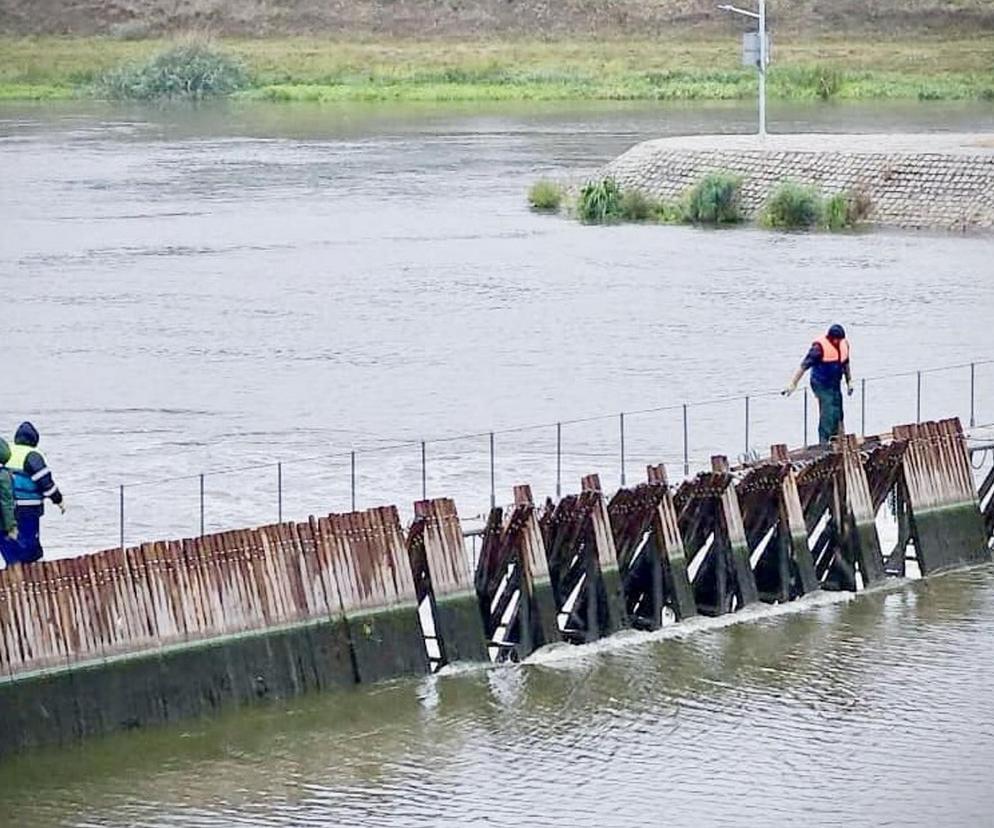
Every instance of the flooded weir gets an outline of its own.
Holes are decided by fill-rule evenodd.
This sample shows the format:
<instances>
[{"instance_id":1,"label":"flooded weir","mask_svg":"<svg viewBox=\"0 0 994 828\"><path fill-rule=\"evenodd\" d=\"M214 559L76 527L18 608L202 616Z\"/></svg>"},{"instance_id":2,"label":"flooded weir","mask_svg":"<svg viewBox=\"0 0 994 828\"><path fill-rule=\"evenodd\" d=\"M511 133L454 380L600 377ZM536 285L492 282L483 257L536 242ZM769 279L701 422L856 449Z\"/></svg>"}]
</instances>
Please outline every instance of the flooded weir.
<instances>
[{"instance_id":1,"label":"flooded weir","mask_svg":"<svg viewBox=\"0 0 994 828\"><path fill-rule=\"evenodd\" d=\"M414 521L406 530L394 506L109 551L0 571L0 756L45 744L68 744L94 735L208 714L234 705L434 671L452 662L519 661L547 643L588 643L626 628L650 630L700 614L720 616L757 603L800 601L821 589L857 591L902 574L910 557L923 575L989 561L994 517L994 470L976 487L966 437L957 419L895 427L890 433L864 438L845 436L826 448L771 447L770 457L738 467L716 455L709 471L671 485L662 466L647 467L646 482L606 495L596 474L583 477L579 493L537 504L528 485L516 486L512 505L491 509L474 573L454 501L445 498L416 502ZM895 548L883 549L875 520L888 503L898 521Z\"/></svg>"}]
</instances>

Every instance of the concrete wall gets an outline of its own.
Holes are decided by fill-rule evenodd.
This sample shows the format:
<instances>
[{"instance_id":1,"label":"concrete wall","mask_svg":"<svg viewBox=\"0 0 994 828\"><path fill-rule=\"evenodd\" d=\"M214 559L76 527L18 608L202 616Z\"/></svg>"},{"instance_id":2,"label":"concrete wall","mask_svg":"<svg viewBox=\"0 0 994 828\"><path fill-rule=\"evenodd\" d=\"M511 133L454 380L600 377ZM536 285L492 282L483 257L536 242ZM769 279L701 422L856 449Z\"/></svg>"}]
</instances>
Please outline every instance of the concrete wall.
<instances>
[{"instance_id":1,"label":"concrete wall","mask_svg":"<svg viewBox=\"0 0 994 828\"><path fill-rule=\"evenodd\" d=\"M755 215L772 189L786 180L815 185L827 196L845 190L860 190L872 200L871 222L880 225L913 228L960 230L994 228L994 136L940 134L893 136L861 135L777 135L762 141L754 136L700 136L661 139L637 145L608 166L603 173L614 177L623 187L634 187L663 199L678 199L707 172L724 169L743 175L742 202L746 214Z\"/></svg>"}]
</instances>

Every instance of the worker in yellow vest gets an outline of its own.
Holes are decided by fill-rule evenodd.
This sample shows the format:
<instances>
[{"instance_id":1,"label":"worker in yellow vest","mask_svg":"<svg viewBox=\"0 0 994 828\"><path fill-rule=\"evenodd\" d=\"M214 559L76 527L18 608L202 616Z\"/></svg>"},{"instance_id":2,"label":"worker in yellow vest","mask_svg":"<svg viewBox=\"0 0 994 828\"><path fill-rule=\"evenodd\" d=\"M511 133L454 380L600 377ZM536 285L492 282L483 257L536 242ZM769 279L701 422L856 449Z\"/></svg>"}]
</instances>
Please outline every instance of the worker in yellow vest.
<instances>
[{"instance_id":1,"label":"worker in yellow vest","mask_svg":"<svg viewBox=\"0 0 994 828\"><path fill-rule=\"evenodd\" d=\"M45 499L51 500L64 514L65 508L62 495L54 480L44 458L37 449L39 433L30 422L24 422L17 430L7 467L13 475L13 484L16 507L19 551L19 563L29 563L39 560L43 554L40 538L40 519L44 512Z\"/></svg>"},{"instance_id":2,"label":"worker in yellow vest","mask_svg":"<svg viewBox=\"0 0 994 828\"><path fill-rule=\"evenodd\" d=\"M819 337L814 341L800 366L783 392L787 397L795 390L804 372L811 369L810 386L818 400L820 412L818 431L820 444L828 444L831 438L842 433L844 421L843 400L840 383L845 379L847 386L847 394L851 396L853 391L850 361L850 348L843 325L833 324L824 336Z\"/></svg>"}]
</instances>

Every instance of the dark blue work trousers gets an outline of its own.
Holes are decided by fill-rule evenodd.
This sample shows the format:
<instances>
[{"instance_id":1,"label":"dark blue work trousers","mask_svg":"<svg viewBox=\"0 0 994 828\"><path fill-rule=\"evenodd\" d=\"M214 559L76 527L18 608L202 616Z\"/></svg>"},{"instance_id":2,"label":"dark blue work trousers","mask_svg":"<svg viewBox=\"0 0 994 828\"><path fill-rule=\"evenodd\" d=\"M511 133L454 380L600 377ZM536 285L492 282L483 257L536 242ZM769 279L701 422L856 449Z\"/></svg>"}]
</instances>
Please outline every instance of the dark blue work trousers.
<instances>
[{"instance_id":1,"label":"dark blue work trousers","mask_svg":"<svg viewBox=\"0 0 994 828\"><path fill-rule=\"evenodd\" d=\"M16 511L18 531L18 539L14 541L4 536L0 542L0 552L8 566L19 563L32 563L42 558L43 551L40 541L40 522L42 511L35 507L19 507Z\"/></svg>"}]
</instances>

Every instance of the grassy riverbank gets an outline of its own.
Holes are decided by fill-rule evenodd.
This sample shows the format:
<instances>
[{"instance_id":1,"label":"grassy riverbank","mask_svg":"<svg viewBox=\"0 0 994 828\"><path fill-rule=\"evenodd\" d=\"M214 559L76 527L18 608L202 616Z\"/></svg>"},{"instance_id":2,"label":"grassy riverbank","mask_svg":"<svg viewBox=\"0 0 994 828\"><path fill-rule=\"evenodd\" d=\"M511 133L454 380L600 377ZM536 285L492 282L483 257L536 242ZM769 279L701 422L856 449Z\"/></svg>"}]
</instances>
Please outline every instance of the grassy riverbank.
<instances>
[{"instance_id":1,"label":"grassy riverbank","mask_svg":"<svg viewBox=\"0 0 994 828\"><path fill-rule=\"evenodd\" d=\"M249 71L250 85L236 97L259 100L328 102L359 101L636 100L732 100L755 95L755 73L739 67L739 44L734 38L661 41L601 40L537 41L422 41L350 42L303 38L242 39L224 38L213 45L241 59ZM769 87L771 97L783 99L867 100L871 99L994 100L994 35L970 37L893 40L802 40L776 43ZM39 37L35 38L0 38L0 100L43 100L95 96L95 83L111 68L145 59L176 42L163 39L129 41L98 37L75 38Z\"/></svg>"}]
</instances>

